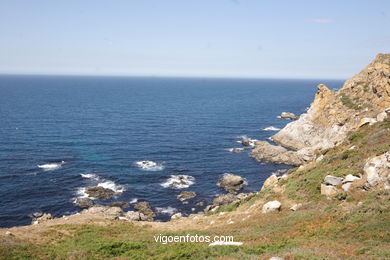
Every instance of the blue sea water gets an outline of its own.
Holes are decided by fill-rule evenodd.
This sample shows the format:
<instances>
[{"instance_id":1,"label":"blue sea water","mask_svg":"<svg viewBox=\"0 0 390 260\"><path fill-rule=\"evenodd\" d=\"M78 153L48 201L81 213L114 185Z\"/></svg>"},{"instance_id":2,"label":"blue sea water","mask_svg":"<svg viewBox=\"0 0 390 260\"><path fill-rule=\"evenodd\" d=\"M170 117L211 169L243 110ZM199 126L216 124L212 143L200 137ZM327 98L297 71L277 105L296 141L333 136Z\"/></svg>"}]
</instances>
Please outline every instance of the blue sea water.
<instances>
[{"instance_id":1,"label":"blue sea water","mask_svg":"<svg viewBox=\"0 0 390 260\"><path fill-rule=\"evenodd\" d=\"M289 122L276 117L283 111L301 114L310 104L316 91L316 84L325 83L331 88L341 88L342 81L297 80L154 78L118 77L7 76L0 76L0 227L29 224L31 220L29 215L34 212L50 212L56 217L81 211L73 202L81 194L82 188L99 184L116 188L121 186L126 190L117 193L114 199L96 202L102 204L109 204L114 201L148 200L158 211L158 219L167 220L173 209L188 215L196 202L203 201L209 204L214 196L224 192L215 183L225 173L230 172L245 177L248 183L243 192L259 190L264 180L276 169L288 169L288 166L259 163L249 156L250 148L240 153L231 153L225 149L242 146L237 142L244 135L254 139L265 140L276 132L261 130L269 126L281 128ZM173 175L179 174L195 177L194 184L184 189L162 186ZM136 166L136 161L149 160L161 163L163 169L155 171L146 171ZM195 191L198 195L190 204L184 205L175 197L183 190ZM38 165L56 163L65 162L57 168L39 168ZM203 207L196 207L199 212Z\"/></svg>"}]
</instances>

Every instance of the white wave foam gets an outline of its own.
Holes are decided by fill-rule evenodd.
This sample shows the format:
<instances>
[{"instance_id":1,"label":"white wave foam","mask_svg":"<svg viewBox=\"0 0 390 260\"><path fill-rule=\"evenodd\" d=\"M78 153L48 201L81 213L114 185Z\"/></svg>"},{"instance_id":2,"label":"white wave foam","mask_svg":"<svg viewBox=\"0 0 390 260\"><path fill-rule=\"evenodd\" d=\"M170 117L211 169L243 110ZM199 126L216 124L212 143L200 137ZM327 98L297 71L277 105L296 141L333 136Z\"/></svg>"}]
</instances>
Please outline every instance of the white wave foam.
<instances>
[{"instance_id":1,"label":"white wave foam","mask_svg":"<svg viewBox=\"0 0 390 260\"><path fill-rule=\"evenodd\" d=\"M121 193L125 191L124 187L123 186L119 186L117 185L112 181L106 181L99 183L97 186L112 190L116 193Z\"/></svg>"},{"instance_id":2,"label":"white wave foam","mask_svg":"<svg viewBox=\"0 0 390 260\"><path fill-rule=\"evenodd\" d=\"M167 188L171 187L173 188L180 189L187 188L195 183L195 179L193 176L185 175L170 175L166 182L160 184L162 187Z\"/></svg>"},{"instance_id":3,"label":"white wave foam","mask_svg":"<svg viewBox=\"0 0 390 260\"><path fill-rule=\"evenodd\" d=\"M264 128L261 130L268 131L278 131L281 129L273 126L269 126Z\"/></svg>"},{"instance_id":4,"label":"white wave foam","mask_svg":"<svg viewBox=\"0 0 390 260\"><path fill-rule=\"evenodd\" d=\"M249 146L253 147L255 146L255 142L259 140L255 139L252 139L245 135L241 136L238 136L238 138L242 139L240 140L239 140L236 142L242 144L243 139L244 140L248 140L249 142Z\"/></svg>"},{"instance_id":5,"label":"white wave foam","mask_svg":"<svg viewBox=\"0 0 390 260\"><path fill-rule=\"evenodd\" d=\"M177 212L177 209L169 206L167 207L156 207L156 209L157 213L169 215L173 215L174 214Z\"/></svg>"},{"instance_id":6,"label":"white wave foam","mask_svg":"<svg viewBox=\"0 0 390 260\"><path fill-rule=\"evenodd\" d=\"M81 174L80 173L81 177L88 179L90 179L99 180L99 176L95 175L97 174L87 173L89 174Z\"/></svg>"},{"instance_id":7,"label":"white wave foam","mask_svg":"<svg viewBox=\"0 0 390 260\"><path fill-rule=\"evenodd\" d=\"M229 148L225 150L228 150L226 151L233 152L240 152L244 151L244 148Z\"/></svg>"},{"instance_id":8,"label":"white wave foam","mask_svg":"<svg viewBox=\"0 0 390 260\"><path fill-rule=\"evenodd\" d=\"M115 194L119 194L124 192L125 190L126 189L122 186L116 185L113 181L105 180L101 180L97 175L93 174L81 174L82 177L85 178L97 180L102 181L96 185L104 188L109 189L115 192ZM76 203L77 199L82 198L86 198L95 199L94 197L90 197L86 192L86 188L88 187L81 187L76 190L76 198L74 198L73 203Z\"/></svg>"},{"instance_id":9,"label":"white wave foam","mask_svg":"<svg viewBox=\"0 0 390 260\"><path fill-rule=\"evenodd\" d=\"M60 168L65 162L66 161L62 161L58 163L50 163L39 165L37 165L37 167L45 170L54 170Z\"/></svg>"},{"instance_id":10,"label":"white wave foam","mask_svg":"<svg viewBox=\"0 0 390 260\"><path fill-rule=\"evenodd\" d=\"M134 163L141 169L147 171L160 171L164 169L164 165L161 163L157 163L153 161L150 161L147 160L143 161L138 161Z\"/></svg>"},{"instance_id":11,"label":"white wave foam","mask_svg":"<svg viewBox=\"0 0 390 260\"><path fill-rule=\"evenodd\" d=\"M78 197L73 201L76 202L77 198L86 198L88 197L88 194L86 192L86 188L84 187L80 187L82 188L78 188L76 192L77 196Z\"/></svg>"},{"instance_id":12,"label":"white wave foam","mask_svg":"<svg viewBox=\"0 0 390 260\"><path fill-rule=\"evenodd\" d=\"M134 204L138 202L138 198L135 198L133 199L129 202L130 204Z\"/></svg>"}]
</instances>

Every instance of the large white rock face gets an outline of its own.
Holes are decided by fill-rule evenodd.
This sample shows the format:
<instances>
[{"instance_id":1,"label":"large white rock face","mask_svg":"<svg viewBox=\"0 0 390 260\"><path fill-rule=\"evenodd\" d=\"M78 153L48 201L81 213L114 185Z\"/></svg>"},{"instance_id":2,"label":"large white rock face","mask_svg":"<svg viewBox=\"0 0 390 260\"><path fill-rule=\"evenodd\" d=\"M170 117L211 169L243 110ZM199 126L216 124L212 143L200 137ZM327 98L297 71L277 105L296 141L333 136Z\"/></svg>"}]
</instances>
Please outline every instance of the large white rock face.
<instances>
[{"instance_id":1,"label":"large white rock face","mask_svg":"<svg viewBox=\"0 0 390 260\"><path fill-rule=\"evenodd\" d=\"M390 189L390 151L383 154L372 158L367 161L364 167L364 172L366 175L366 182L365 187L376 187L380 189Z\"/></svg>"},{"instance_id":2,"label":"large white rock face","mask_svg":"<svg viewBox=\"0 0 390 260\"><path fill-rule=\"evenodd\" d=\"M279 201L275 200L276 201L270 201L263 205L262 209L262 213L268 213L273 211L277 211L280 210L281 206L281 203Z\"/></svg>"},{"instance_id":3,"label":"large white rock face","mask_svg":"<svg viewBox=\"0 0 390 260\"><path fill-rule=\"evenodd\" d=\"M298 120L290 123L272 137L273 141L286 148L296 151L300 158L306 161L313 159L316 151L330 148L342 142L346 137L348 132L353 131L363 124L374 124L377 120L382 121L389 115L386 111L390 106L390 54L378 54L374 61L360 72L346 82L340 90L332 91L322 84L318 85L318 90L308 112L300 116Z\"/></svg>"}]
</instances>

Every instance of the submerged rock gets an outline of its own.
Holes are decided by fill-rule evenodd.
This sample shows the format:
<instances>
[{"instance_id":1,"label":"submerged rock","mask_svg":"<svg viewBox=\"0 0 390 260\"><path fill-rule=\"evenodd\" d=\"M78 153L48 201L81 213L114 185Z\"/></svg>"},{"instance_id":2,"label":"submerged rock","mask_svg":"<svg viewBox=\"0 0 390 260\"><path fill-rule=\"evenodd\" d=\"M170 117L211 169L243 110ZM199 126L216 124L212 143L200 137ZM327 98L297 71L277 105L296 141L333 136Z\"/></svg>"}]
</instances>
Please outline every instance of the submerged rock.
<instances>
[{"instance_id":1,"label":"submerged rock","mask_svg":"<svg viewBox=\"0 0 390 260\"><path fill-rule=\"evenodd\" d=\"M196 197L196 193L195 192L187 191L182 191L177 197L178 200L182 201L182 202L192 198Z\"/></svg>"},{"instance_id":2,"label":"submerged rock","mask_svg":"<svg viewBox=\"0 0 390 260\"><path fill-rule=\"evenodd\" d=\"M123 202L123 201L121 202L115 202L111 203L111 207L119 207L123 209L123 208L127 208L131 205L127 202Z\"/></svg>"},{"instance_id":3,"label":"submerged rock","mask_svg":"<svg viewBox=\"0 0 390 260\"><path fill-rule=\"evenodd\" d=\"M92 200L88 198L77 198L75 202L76 205L81 208L88 208L94 205L94 204L93 200Z\"/></svg>"},{"instance_id":4,"label":"submerged rock","mask_svg":"<svg viewBox=\"0 0 390 260\"><path fill-rule=\"evenodd\" d=\"M244 185L245 181L241 176L236 175L229 173L225 173L222 178L218 181L217 185L223 188L228 192L230 193L234 193L242 189Z\"/></svg>"},{"instance_id":5,"label":"submerged rock","mask_svg":"<svg viewBox=\"0 0 390 260\"><path fill-rule=\"evenodd\" d=\"M89 197L93 197L99 199L108 199L112 198L115 192L113 190L99 186L94 186L92 187L87 187L85 191L85 193L87 193Z\"/></svg>"}]
</instances>

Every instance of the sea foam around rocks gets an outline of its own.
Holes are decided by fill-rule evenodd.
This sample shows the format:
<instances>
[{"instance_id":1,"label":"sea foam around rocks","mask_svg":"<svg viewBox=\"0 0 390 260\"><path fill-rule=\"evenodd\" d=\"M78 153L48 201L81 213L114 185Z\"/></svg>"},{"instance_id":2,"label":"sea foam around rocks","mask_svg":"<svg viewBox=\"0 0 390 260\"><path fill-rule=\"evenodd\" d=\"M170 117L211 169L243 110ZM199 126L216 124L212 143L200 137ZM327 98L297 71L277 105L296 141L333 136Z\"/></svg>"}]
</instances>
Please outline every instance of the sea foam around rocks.
<instances>
[{"instance_id":1,"label":"sea foam around rocks","mask_svg":"<svg viewBox=\"0 0 390 260\"><path fill-rule=\"evenodd\" d=\"M138 161L134 163L141 169L147 171L160 171L164 169L165 168L163 164L162 163L158 163L153 161L146 160L144 161Z\"/></svg>"},{"instance_id":2,"label":"sea foam around rocks","mask_svg":"<svg viewBox=\"0 0 390 260\"><path fill-rule=\"evenodd\" d=\"M187 175L170 175L166 182L160 184L162 187L167 188L173 188L180 189L187 188L195 183L195 179L193 176Z\"/></svg>"},{"instance_id":3,"label":"sea foam around rocks","mask_svg":"<svg viewBox=\"0 0 390 260\"><path fill-rule=\"evenodd\" d=\"M278 131L281 129L273 126L269 126L264 128L261 130L268 131Z\"/></svg>"},{"instance_id":4,"label":"sea foam around rocks","mask_svg":"<svg viewBox=\"0 0 390 260\"><path fill-rule=\"evenodd\" d=\"M171 215L175 214L178 210L175 208L169 206L167 207L156 207L156 212L160 214Z\"/></svg>"},{"instance_id":5,"label":"sea foam around rocks","mask_svg":"<svg viewBox=\"0 0 390 260\"><path fill-rule=\"evenodd\" d=\"M95 181L99 183L96 184L91 186L97 186L105 188L114 191L116 195L123 193L126 189L122 186L118 185L114 182L109 180L106 180L101 178L97 175L92 173L87 173L89 174L80 174L82 178L90 179ZM89 197L87 193L86 192L87 187L81 187L77 189L76 193L77 197L74 199L74 203L78 198L87 198L94 199L93 197ZM87 186L89 187L92 185Z\"/></svg>"}]
</instances>

